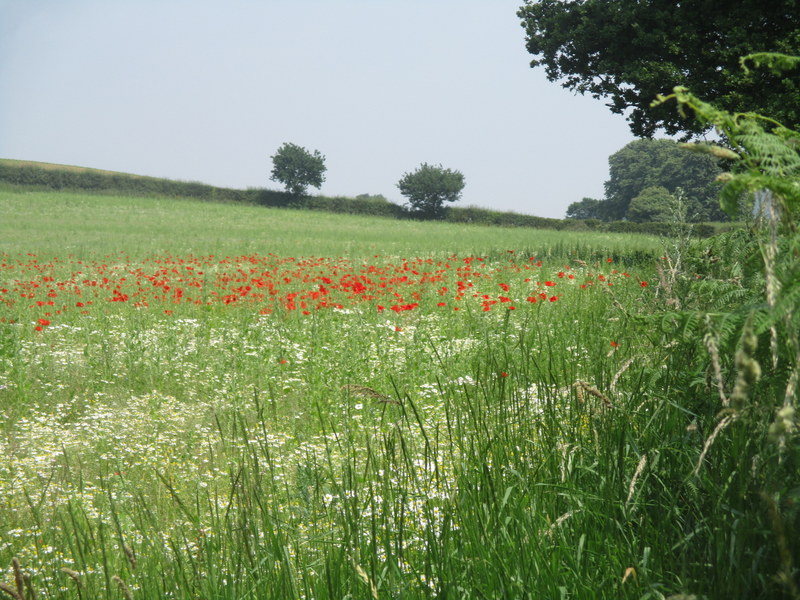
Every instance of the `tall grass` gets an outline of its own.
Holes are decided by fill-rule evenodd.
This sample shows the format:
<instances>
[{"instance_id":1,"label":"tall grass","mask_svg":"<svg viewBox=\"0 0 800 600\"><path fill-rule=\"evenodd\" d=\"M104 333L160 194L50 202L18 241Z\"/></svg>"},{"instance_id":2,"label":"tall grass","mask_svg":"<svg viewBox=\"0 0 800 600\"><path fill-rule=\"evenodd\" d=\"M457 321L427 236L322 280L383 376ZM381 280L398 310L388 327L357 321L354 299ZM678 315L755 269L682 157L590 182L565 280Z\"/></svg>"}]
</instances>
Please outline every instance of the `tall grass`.
<instances>
[{"instance_id":1,"label":"tall grass","mask_svg":"<svg viewBox=\"0 0 800 600\"><path fill-rule=\"evenodd\" d=\"M674 329L692 330L671 302L677 293L689 304L687 278L659 285L656 241L640 238L548 237L530 232L334 217L253 208L52 194L2 195L4 213L0 308L0 448L0 565L6 565L4 594L24 598L549 598L780 597L780 549L768 509L751 505L758 493L746 429L707 449L720 396L706 376L707 350ZM263 315L257 303L212 301L207 293L200 304L111 302L104 290L85 311L69 306L59 314L36 301L91 289L80 282L107 277L118 283L158 264L152 258L208 256L204 291L249 263L226 258L269 254L350 258L320 267L330 277L372 272L371 294L381 294L379 267L403 257L436 255L430 263L411 262L404 272L416 282L397 304L415 300L414 309L392 311L385 301L337 291L336 307L303 312L279 304ZM798 543L787 533L782 537L790 555ZM65 257L56 263L25 255ZM35 327L47 309L49 324ZM692 474L701 457L708 467Z\"/></svg>"}]
</instances>

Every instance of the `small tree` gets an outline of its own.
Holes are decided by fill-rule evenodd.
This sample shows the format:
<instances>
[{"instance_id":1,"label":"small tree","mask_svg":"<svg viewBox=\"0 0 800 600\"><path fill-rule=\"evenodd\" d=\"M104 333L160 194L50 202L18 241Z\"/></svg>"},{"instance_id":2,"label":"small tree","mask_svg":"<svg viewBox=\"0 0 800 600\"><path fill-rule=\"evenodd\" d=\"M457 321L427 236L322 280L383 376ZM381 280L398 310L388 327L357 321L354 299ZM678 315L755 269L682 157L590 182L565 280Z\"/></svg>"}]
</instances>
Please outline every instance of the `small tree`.
<instances>
[{"instance_id":1,"label":"small tree","mask_svg":"<svg viewBox=\"0 0 800 600\"><path fill-rule=\"evenodd\" d=\"M442 218L444 211L444 202L454 202L458 200L465 185L464 175L457 170L445 169L440 165L436 166L422 163L418 169L412 173L405 173L397 185L403 195L407 197L412 211L423 218Z\"/></svg>"},{"instance_id":2,"label":"small tree","mask_svg":"<svg viewBox=\"0 0 800 600\"><path fill-rule=\"evenodd\" d=\"M271 158L273 162L273 167L271 173L271 180L285 184L287 192L296 197L304 195L309 185L319 189L325 180L325 158L317 149L312 153L308 152L305 148L291 143L284 143Z\"/></svg>"}]
</instances>

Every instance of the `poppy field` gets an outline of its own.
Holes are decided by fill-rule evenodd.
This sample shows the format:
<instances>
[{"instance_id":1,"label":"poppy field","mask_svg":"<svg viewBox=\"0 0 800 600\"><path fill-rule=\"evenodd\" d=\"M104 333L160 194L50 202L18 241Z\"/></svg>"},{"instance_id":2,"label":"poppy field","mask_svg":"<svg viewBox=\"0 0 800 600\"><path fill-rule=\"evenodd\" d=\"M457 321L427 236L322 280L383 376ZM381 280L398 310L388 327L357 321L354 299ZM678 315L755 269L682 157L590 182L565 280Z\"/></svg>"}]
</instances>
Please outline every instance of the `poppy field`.
<instances>
[{"instance_id":1,"label":"poppy field","mask_svg":"<svg viewBox=\"0 0 800 600\"><path fill-rule=\"evenodd\" d=\"M703 444L687 428L687 409L663 398L675 356L650 315L665 299L657 239L619 238L607 248L587 235L563 234L543 245L537 233L471 228L458 243L434 245L460 233L437 224L412 223L396 238L376 219L353 220L343 237L345 218L228 206L216 222L192 213L224 209L193 203L2 192L8 243L0 246L0 591L13 598L507 598L660 597L680 590L682 580L672 570L688 539L685 518L666 518L677 499L665 465L694 461ZM105 206L100 243L81 239L80 226L98 206ZM116 202L138 206L137 219L114 223ZM22 218L32 200L47 221ZM54 235L56 224L75 223L75 231ZM688 442L675 453L676 432ZM162 232L164 210L173 225ZM228 232L215 243L212 230Z\"/></svg>"}]
</instances>

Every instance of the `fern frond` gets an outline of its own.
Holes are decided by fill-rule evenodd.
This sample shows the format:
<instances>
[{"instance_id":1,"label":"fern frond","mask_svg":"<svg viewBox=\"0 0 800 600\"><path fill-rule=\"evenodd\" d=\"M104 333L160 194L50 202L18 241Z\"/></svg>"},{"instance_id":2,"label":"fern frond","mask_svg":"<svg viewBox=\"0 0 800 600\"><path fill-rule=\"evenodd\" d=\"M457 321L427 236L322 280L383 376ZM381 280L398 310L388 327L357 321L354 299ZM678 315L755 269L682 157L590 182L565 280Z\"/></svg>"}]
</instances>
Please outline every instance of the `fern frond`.
<instances>
[{"instance_id":1,"label":"fern frond","mask_svg":"<svg viewBox=\"0 0 800 600\"><path fill-rule=\"evenodd\" d=\"M770 70L773 74L779 75L783 73L800 67L800 57L773 52L761 52L750 54L740 58L739 62L741 67L745 73L749 73L748 62L752 63L753 67L758 68L765 67Z\"/></svg>"}]
</instances>

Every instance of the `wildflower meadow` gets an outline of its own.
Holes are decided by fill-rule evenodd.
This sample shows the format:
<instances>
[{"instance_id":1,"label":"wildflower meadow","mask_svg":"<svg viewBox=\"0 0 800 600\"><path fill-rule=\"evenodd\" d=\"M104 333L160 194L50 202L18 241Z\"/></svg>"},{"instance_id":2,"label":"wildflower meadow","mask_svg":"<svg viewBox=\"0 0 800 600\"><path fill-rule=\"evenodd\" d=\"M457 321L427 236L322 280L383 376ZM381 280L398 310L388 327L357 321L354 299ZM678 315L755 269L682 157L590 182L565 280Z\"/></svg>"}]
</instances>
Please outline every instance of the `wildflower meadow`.
<instances>
[{"instance_id":1,"label":"wildflower meadow","mask_svg":"<svg viewBox=\"0 0 800 600\"><path fill-rule=\"evenodd\" d=\"M701 580L705 589L772 577L764 566L775 553L762 544L773 537L765 516L764 530L742 529L743 543L730 543L726 529L743 510L736 475L720 483L735 452L720 457L706 444L708 407L719 394L702 371L691 369L698 347L682 342L677 324L665 317L683 297L674 267L690 250L651 238L401 222L197 202L3 191L0 202L0 340L0 591L10 598L221 598L688 598ZM687 477L700 459L716 461L696 478ZM722 485L732 494L712 495Z\"/></svg>"}]
</instances>

